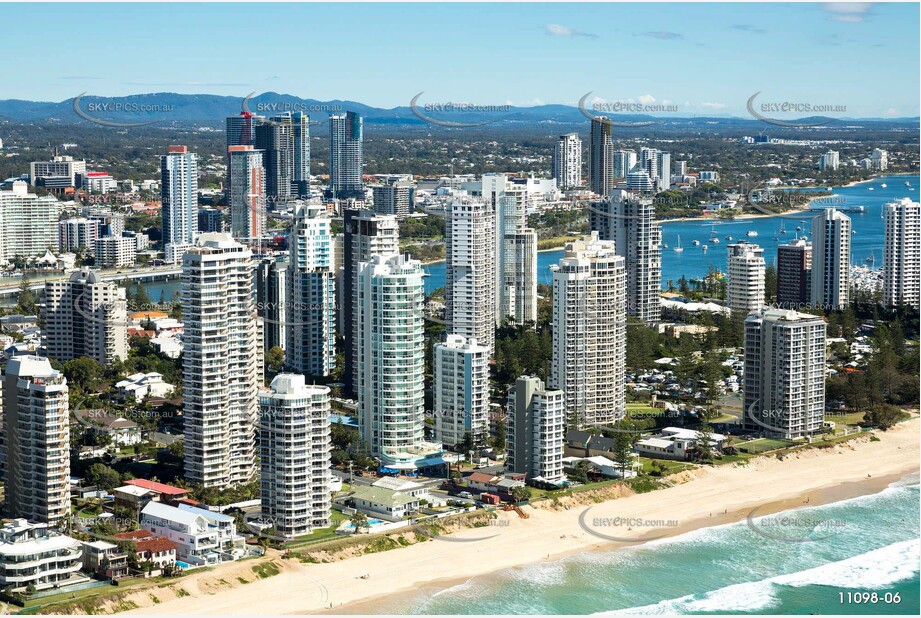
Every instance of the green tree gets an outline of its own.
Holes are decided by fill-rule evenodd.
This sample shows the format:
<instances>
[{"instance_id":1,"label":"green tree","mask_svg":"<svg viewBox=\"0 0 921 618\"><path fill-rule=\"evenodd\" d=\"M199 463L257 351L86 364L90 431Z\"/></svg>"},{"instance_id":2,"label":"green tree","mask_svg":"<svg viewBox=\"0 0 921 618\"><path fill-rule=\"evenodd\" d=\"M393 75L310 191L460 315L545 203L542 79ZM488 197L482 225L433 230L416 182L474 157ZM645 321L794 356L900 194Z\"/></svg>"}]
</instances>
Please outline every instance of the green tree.
<instances>
[{"instance_id":1,"label":"green tree","mask_svg":"<svg viewBox=\"0 0 921 618\"><path fill-rule=\"evenodd\" d=\"M85 357L67 360L63 365L63 371L72 389L82 393L88 393L95 392L100 386L105 371L105 367L97 361L91 358Z\"/></svg>"},{"instance_id":2,"label":"green tree","mask_svg":"<svg viewBox=\"0 0 921 618\"><path fill-rule=\"evenodd\" d=\"M496 423L495 435L492 440L492 446L496 451L502 453L506 448L507 442L507 437L506 422L501 420Z\"/></svg>"},{"instance_id":3,"label":"green tree","mask_svg":"<svg viewBox=\"0 0 921 618\"><path fill-rule=\"evenodd\" d=\"M620 467L621 478L626 478L626 471L632 467L634 459L634 454L633 450L637 435L629 431L618 431L614 436L614 444L612 448L612 460Z\"/></svg>"},{"instance_id":4,"label":"green tree","mask_svg":"<svg viewBox=\"0 0 921 618\"><path fill-rule=\"evenodd\" d=\"M265 355L265 363L270 375L277 375L281 370L285 361L285 352L281 347L275 346L268 350Z\"/></svg>"},{"instance_id":5,"label":"green tree","mask_svg":"<svg viewBox=\"0 0 921 618\"><path fill-rule=\"evenodd\" d=\"M87 473L87 479L90 484L104 489L110 491L122 484L122 480L120 474L115 470L101 463L95 463L88 468Z\"/></svg>"}]
</instances>

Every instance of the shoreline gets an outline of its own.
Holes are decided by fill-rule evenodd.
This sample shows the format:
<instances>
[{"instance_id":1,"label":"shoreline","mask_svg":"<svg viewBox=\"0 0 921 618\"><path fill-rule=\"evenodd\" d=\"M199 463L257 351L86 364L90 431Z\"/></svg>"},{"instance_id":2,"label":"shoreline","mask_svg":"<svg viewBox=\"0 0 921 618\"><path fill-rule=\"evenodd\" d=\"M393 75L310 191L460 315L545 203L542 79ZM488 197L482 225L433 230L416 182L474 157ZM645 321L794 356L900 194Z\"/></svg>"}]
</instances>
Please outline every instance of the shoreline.
<instances>
[{"instance_id":1,"label":"shoreline","mask_svg":"<svg viewBox=\"0 0 921 618\"><path fill-rule=\"evenodd\" d=\"M494 570L468 577L433 580L420 587L375 596L331 609L311 612L297 612L302 615L318 614L323 615L364 615L392 613L394 606L410 607L421 601L460 585L471 583L499 572ZM801 508L823 506L856 498L879 493L909 475L897 473L815 490L787 498L777 500L758 507L757 512L758 517ZM718 513L713 517L701 518L681 525L660 537L667 540L697 531L734 524L745 520L750 510L742 509L735 513ZM533 564L562 562L579 555L608 553L645 545L649 542L628 543L601 543L586 549L576 549L556 554L552 554L545 558L512 568L520 568Z\"/></svg>"},{"instance_id":2,"label":"shoreline","mask_svg":"<svg viewBox=\"0 0 921 618\"><path fill-rule=\"evenodd\" d=\"M917 415L887 432L874 432L831 447L806 449L786 454L782 460L774 456L759 457L746 463L703 467L671 476L672 487L596 502L599 496L573 494L559 499L559 508L546 501L538 508L524 507L529 517L521 520L514 512L498 512L498 525L460 530L445 540L426 541L388 551L357 554L340 561L303 563L271 553L281 573L265 579L253 579L254 561L224 564L210 572L192 573L166 586L138 591L105 605L103 611L117 611L128 600L131 614L262 614L376 612L423 593L429 595L459 583L507 569L563 558L578 553L634 546L654 533L668 536L739 521L757 509L759 515L802 506L807 499L810 506L878 492L896 480L918 471L919 419ZM590 506L600 515L676 521L678 525L670 528L610 531L632 541L613 542L600 539L579 525L580 515ZM247 586L231 583L245 576Z\"/></svg>"}]
</instances>

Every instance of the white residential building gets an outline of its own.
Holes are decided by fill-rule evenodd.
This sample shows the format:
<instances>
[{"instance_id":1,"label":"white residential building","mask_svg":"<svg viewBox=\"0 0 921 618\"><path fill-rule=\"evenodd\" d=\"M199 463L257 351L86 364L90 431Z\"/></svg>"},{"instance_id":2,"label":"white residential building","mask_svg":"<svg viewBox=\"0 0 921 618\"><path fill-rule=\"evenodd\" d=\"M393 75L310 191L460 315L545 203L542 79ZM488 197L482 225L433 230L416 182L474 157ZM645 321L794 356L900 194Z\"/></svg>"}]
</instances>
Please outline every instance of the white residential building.
<instances>
[{"instance_id":1,"label":"white residential building","mask_svg":"<svg viewBox=\"0 0 921 618\"><path fill-rule=\"evenodd\" d=\"M483 444L489 433L489 422L488 418L490 386L489 381L489 349L459 335L448 335L446 342L434 345L434 404L435 437L442 444L452 447L463 442L466 434L470 434L473 444Z\"/></svg>"},{"instance_id":2,"label":"white residential building","mask_svg":"<svg viewBox=\"0 0 921 618\"><path fill-rule=\"evenodd\" d=\"M826 310L843 309L849 304L850 282L850 255L852 226L850 218L831 207L812 220L812 289L811 302L815 308Z\"/></svg>"},{"instance_id":3,"label":"white residential building","mask_svg":"<svg viewBox=\"0 0 921 618\"><path fill-rule=\"evenodd\" d=\"M196 566L214 565L240 558L245 555L245 538L237 533L233 517L212 511L183 504L176 507L152 500L142 510L140 516L140 527L154 535L168 539L177 546L177 558L183 561Z\"/></svg>"},{"instance_id":4,"label":"white residential building","mask_svg":"<svg viewBox=\"0 0 921 618\"><path fill-rule=\"evenodd\" d=\"M336 316L335 297L335 277L336 267L329 220L322 205L311 203L298 208L289 238L289 257L286 272L286 286L287 300L284 310L286 345L286 366L294 372L314 376L328 376L333 371L335 363L335 322Z\"/></svg>"},{"instance_id":5,"label":"white residential building","mask_svg":"<svg viewBox=\"0 0 921 618\"><path fill-rule=\"evenodd\" d=\"M387 184L372 186L373 206L376 213L384 215L392 215L401 220L407 217L413 212L415 188L412 182L395 181Z\"/></svg>"},{"instance_id":6,"label":"white residential building","mask_svg":"<svg viewBox=\"0 0 921 618\"><path fill-rule=\"evenodd\" d=\"M823 427L825 400L825 371L826 325L823 318L790 310L764 308L745 319L744 398L743 424L746 428L789 439L803 437L820 431Z\"/></svg>"},{"instance_id":7,"label":"white residential building","mask_svg":"<svg viewBox=\"0 0 921 618\"><path fill-rule=\"evenodd\" d=\"M7 362L3 383L3 478L5 490L5 511L9 516L56 526L62 525L70 515L70 450L68 386L64 374L53 369L48 358L30 355L17 355Z\"/></svg>"},{"instance_id":8,"label":"white residential building","mask_svg":"<svg viewBox=\"0 0 921 618\"><path fill-rule=\"evenodd\" d=\"M496 215L496 260L495 264L496 282L496 324L501 325L507 320L511 320L516 324L534 323L537 319L537 233L527 226L527 218L524 204L518 195L502 193L498 198L495 209Z\"/></svg>"},{"instance_id":9,"label":"white residential building","mask_svg":"<svg viewBox=\"0 0 921 618\"><path fill-rule=\"evenodd\" d=\"M58 247L58 230L54 223L58 220L58 202L53 196L47 195L40 197L28 191L28 184L21 180L13 182L11 191L0 191L0 261L6 262L18 256L25 257L40 256L50 249Z\"/></svg>"},{"instance_id":10,"label":"white residential building","mask_svg":"<svg viewBox=\"0 0 921 618\"><path fill-rule=\"evenodd\" d=\"M728 274L727 293L727 303L731 311L742 315L746 315L764 306L765 300L765 270L764 249L757 245L744 242L727 245L727 270Z\"/></svg>"},{"instance_id":11,"label":"white residential building","mask_svg":"<svg viewBox=\"0 0 921 618\"><path fill-rule=\"evenodd\" d=\"M357 411L361 436L372 456L380 458L384 466L396 469L414 469L441 464L440 451L435 458L428 458L431 450L424 442L424 320L422 311L424 298L423 273L419 262L401 255L373 256L371 261L361 263L357 282L355 311L357 380Z\"/></svg>"},{"instance_id":12,"label":"white residential building","mask_svg":"<svg viewBox=\"0 0 921 618\"><path fill-rule=\"evenodd\" d=\"M131 399L140 402L149 396L152 397L166 397L174 391L175 387L171 384L164 381L162 374L155 372L150 372L146 373L137 373L127 376L127 378L116 383L115 387L118 391L119 396L124 399Z\"/></svg>"},{"instance_id":13,"label":"white residential building","mask_svg":"<svg viewBox=\"0 0 921 618\"><path fill-rule=\"evenodd\" d=\"M626 179L628 174L634 169L637 163L637 153L632 150L620 150L614 152L613 158L614 172L614 178Z\"/></svg>"},{"instance_id":14,"label":"white residential building","mask_svg":"<svg viewBox=\"0 0 921 618\"><path fill-rule=\"evenodd\" d=\"M341 274L342 288L339 329L345 340L345 372L346 392L356 393L358 380L356 303L357 305L357 283L360 264L372 260L374 256L389 256L399 253L399 224L396 218L390 215L380 215L365 209L346 209L343 215L343 269Z\"/></svg>"},{"instance_id":15,"label":"white residential building","mask_svg":"<svg viewBox=\"0 0 921 618\"><path fill-rule=\"evenodd\" d=\"M885 226L883 260L883 300L889 306L908 305L916 308L921 307L921 203L912 201L908 198L904 198L900 201L886 204L884 208Z\"/></svg>"},{"instance_id":16,"label":"white residential building","mask_svg":"<svg viewBox=\"0 0 921 618\"><path fill-rule=\"evenodd\" d=\"M599 239L614 242L617 254L624 258L627 278L627 295L630 300L627 307L627 315L641 320L648 325L657 324L661 318L661 226L656 222L654 199L636 193L615 188L609 199L592 203L589 208L589 217L591 229L598 232Z\"/></svg>"},{"instance_id":17,"label":"white residential building","mask_svg":"<svg viewBox=\"0 0 921 618\"><path fill-rule=\"evenodd\" d=\"M117 191L117 182L108 172L88 172L83 175L83 189L88 192L93 193L107 193Z\"/></svg>"},{"instance_id":18,"label":"white residential building","mask_svg":"<svg viewBox=\"0 0 921 618\"><path fill-rule=\"evenodd\" d=\"M167 154L160 157L161 163L161 194L162 242L165 247L172 244L187 245L194 243L197 226L198 174L198 154L188 152L187 146L169 146Z\"/></svg>"},{"instance_id":19,"label":"white residential building","mask_svg":"<svg viewBox=\"0 0 921 618\"><path fill-rule=\"evenodd\" d=\"M229 170L228 174L231 218L231 232L234 238L251 242L262 238L266 232L266 181L262 150L254 150L253 145L233 145L228 147Z\"/></svg>"},{"instance_id":20,"label":"white residential building","mask_svg":"<svg viewBox=\"0 0 921 618\"><path fill-rule=\"evenodd\" d=\"M872 168L881 171L885 171L888 167L888 153L886 150L878 149L874 149L869 158L871 162Z\"/></svg>"},{"instance_id":21,"label":"white residential building","mask_svg":"<svg viewBox=\"0 0 921 618\"><path fill-rule=\"evenodd\" d=\"M260 438L260 495L263 523L271 526L281 536L293 538L330 525L331 495L329 491L330 474L330 390L327 386L307 385L303 375L283 373L273 378L270 389L260 392L259 434Z\"/></svg>"},{"instance_id":22,"label":"white residential building","mask_svg":"<svg viewBox=\"0 0 921 618\"><path fill-rule=\"evenodd\" d=\"M839 152L835 151L829 151L820 156L818 163L819 170L826 171L828 170L835 171L839 168L840 161Z\"/></svg>"},{"instance_id":23,"label":"white residential building","mask_svg":"<svg viewBox=\"0 0 921 618\"><path fill-rule=\"evenodd\" d=\"M565 395L565 408L571 424L579 428L615 422L625 415L626 300L626 278L623 258L617 255L613 242L598 240L597 231L590 236L566 245L564 255L557 266L553 267L553 348L549 383L551 387L563 391Z\"/></svg>"},{"instance_id":24,"label":"white residential building","mask_svg":"<svg viewBox=\"0 0 921 618\"><path fill-rule=\"evenodd\" d=\"M554 146L552 165L552 176L556 181L557 186L562 189L569 189L582 186L582 142L577 133L570 133L560 136Z\"/></svg>"},{"instance_id":25,"label":"white residential building","mask_svg":"<svg viewBox=\"0 0 921 618\"><path fill-rule=\"evenodd\" d=\"M487 347L492 351L494 347L496 306L496 224L495 213L491 205L481 199L459 198L451 203L446 223L446 276L445 285L446 323L448 332L475 339L479 344Z\"/></svg>"},{"instance_id":26,"label":"white residential building","mask_svg":"<svg viewBox=\"0 0 921 618\"><path fill-rule=\"evenodd\" d=\"M507 466L510 471L525 474L528 480L543 481L556 484L564 480L563 461L566 422L565 399L563 391L545 389L543 382L538 377L522 376L517 379L515 385L508 390Z\"/></svg>"},{"instance_id":27,"label":"white residential building","mask_svg":"<svg viewBox=\"0 0 921 618\"><path fill-rule=\"evenodd\" d=\"M58 222L59 238L58 245L60 252L75 252L79 249L82 248L89 252L95 251L95 241L98 236L98 230L99 224L98 220L86 218L72 218Z\"/></svg>"},{"instance_id":28,"label":"white residential building","mask_svg":"<svg viewBox=\"0 0 921 618\"><path fill-rule=\"evenodd\" d=\"M111 364L115 359L126 360L128 356L127 315L126 293L124 289L112 282L106 282L93 270L85 269L72 273L68 280L52 280L45 283L45 297L41 312L45 325L42 331L42 344L50 357L62 361L83 357L89 357L105 365Z\"/></svg>"},{"instance_id":29,"label":"white residential building","mask_svg":"<svg viewBox=\"0 0 921 618\"><path fill-rule=\"evenodd\" d=\"M82 559L83 555L81 542L71 537L59 534L49 529L47 525L40 523L31 523L22 517L4 523L0 529L0 589L7 591L24 591L31 586L38 591L90 580L79 572L83 565Z\"/></svg>"},{"instance_id":30,"label":"white residential building","mask_svg":"<svg viewBox=\"0 0 921 618\"><path fill-rule=\"evenodd\" d=\"M138 244L137 238L133 236L105 236L97 238L94 243L96 263L98 267L115 268L125 266L131 266L135 264Z\"/></svg>"},{"instance_id":31,"label":"white residential building","mask_svg":"<svg viewBox=\"0 0 921 618\"><path fill-rule=\"evenodd\" d=\"M253 287L254 265L250 250L223 233L201 234L196 247L183 254L181 303L183 308L183 366L185 479L210 487L223 487L248 482L254 474L254 427L258 405L257 396L262 373Z\"/></svg>"}]
</instances>

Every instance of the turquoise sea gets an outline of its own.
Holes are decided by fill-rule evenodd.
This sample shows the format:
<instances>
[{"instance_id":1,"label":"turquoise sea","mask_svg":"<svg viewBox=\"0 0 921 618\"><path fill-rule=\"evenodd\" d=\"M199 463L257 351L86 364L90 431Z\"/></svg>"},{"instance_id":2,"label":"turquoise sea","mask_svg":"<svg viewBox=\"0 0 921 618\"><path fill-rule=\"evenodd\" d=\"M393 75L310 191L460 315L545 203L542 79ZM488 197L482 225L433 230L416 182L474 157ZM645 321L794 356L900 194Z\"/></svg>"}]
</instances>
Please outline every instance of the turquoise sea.
<instances>
[{"instance_id":1,"label":"turquoise sea","mask_svg":"<svg viewBox=\"0 0 921 618\"><path fill-rule=\"evenodd\" d=\"M406 599L375 608L380 613L434 614L919 614L919 525L919 485L916 477L892 485L883 492L817 507L798 509L773 516L796 514L814 521L834 522L832 534L818 534L813 542L795 542L769 538L753 530L746 522L708 528L640 546L582 554L554 562L535 564L476 578L436 593L421 593L407 603ZM840 593L876 592L880 600L874 604L842 603ZM886 593L899 595L899 602L884 603Z\"/></svg>"}]
</instances>

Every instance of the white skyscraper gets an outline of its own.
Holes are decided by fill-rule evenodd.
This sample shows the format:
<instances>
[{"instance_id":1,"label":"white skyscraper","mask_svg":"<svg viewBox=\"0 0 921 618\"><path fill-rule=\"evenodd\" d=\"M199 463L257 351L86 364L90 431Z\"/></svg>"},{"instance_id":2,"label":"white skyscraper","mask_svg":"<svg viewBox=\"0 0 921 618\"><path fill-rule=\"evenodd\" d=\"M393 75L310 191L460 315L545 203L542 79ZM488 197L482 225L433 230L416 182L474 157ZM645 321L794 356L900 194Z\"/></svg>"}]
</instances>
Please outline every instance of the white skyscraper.
<instances>
[{"instance_id":1,"label":"white skyscraper","mask_svg":"<svg viewBox=\"0 0 921 618\"><path fill-rule=\"evenodd\" d=\"M557 182L557 186L561 189L567 189L582 186L582 142L577 133L572 133L561 135L554 146L552 165L552 176Z\"/></svg>"},{"instance_id":2,"label":"white skyscraper","mask_svg":"<svg viewBox=\"0 0 921 618\"><path fill-rule=\"evenodd\" d=\"M823 426L825 401L825 353L826 325L823 318L790 310L764 308L745 319L744 399L744 424L746 428L789 439L802 437L820 431Z\"/></svg>"},{"instance_id":3,"label":"white skyscraper","mask_svg":"<svg viewBox=\"0 0 921 618\"><path fill-rule=\"evenodd\" d=\"M373 456L380 458L383 465L388 468L411 470L441 464L441 451L424 443L424 325L423 310L424 296L423 273L420 262L401 255L378 256L359 265L355 307L357 382L358 405L357 410L361 437Z\"/></svg>"},{"instance_id":4,"label":"white skyscraper","mask_svg":"<svg viewBox=\"0 0 921 618\"><path fill-rule=\"evenodd\" d=\"M45 300L42 306L42 316L45 323L42 333L43 346L51 358L62 361L83 357L91 358L107 366L116 359L126 360L128 355L126 290L111 282L104 282L95 271L85 269L74 273L67 280L47 281L45 287Z\"/></svg>"},{"instance_id":5,"label":"white skyscraper","mask_svg":"<svg viewBox=\"0 0 921 618\"><path fill-rule=\"evenodd\" d=\"M838 151L829 151L820 156L818 164L820 170L831 170L833 171L838 169L840 160Z\"/></svg>"},{"instance_id":6,"label":"white skyscraper","mask_svg":"<svg viewBox=\"0 0 921 618\"><path fill-rule=\"evenodd\" d=\"M496 324L500 325L508 318L518 325L536 321L537 315L537 236L535 231L527 226L527 218L523 202L517 195L504 193L497 199L496 212L496 308Z\"/></svg>"},{"instance_id":7,"label":"white skyscraper","mask_svg":"<svg viewBox=\"0 0 921 618\"><path fill-rule=\"evenodd\" d=\"M494 346L496 306L496 224L494 209L485 201L468 198L458 198L451 204L446 223L446 279L445 283L446 319L448 333L475 339L480 344L492 350Z\"/></svg>"},{"instance_id":8,"label":"white skyscraper","mask_svg":"<svg viewBox=\"0 0 921 618\"><path fill-rule=\"evenodd\" d=\"M168 146L168 153L160 157L161 163L161 194L162 240L164 245L172 244L185 245L193 243L197 227L198 197L198 159L197 154L189 152L186 146Z\"/></svg>"},{"instance_id":9,"label":"white skyscraper","mask_svg":"<svg viewBox=\"0 0 921 618\"><path fill-rule=\"evenodd\" d=\"M921 203L912 201L908 198L904 198L900 201L886 204L884 208L885 226L883 261L883 300L889 306L908 305L916 308L921 307Z\"/></svg>"},{"instance_id":10,"label":"white skyscraper","mask_svg":"<svg viewBox=\"0 0 921 618\"><path fill-rule=\"evenodd\" d=\"M618 255L624 258L627 277L627 315L641 320L647 324L657 324L661 318L661 226L655 221L655 207L653 199L634 192L615 189L607 200L590 204L589 215L591 229L598 232L599 239L613 241Z\"/></svg>"},{"instance_id":11,"label":"white skyscraper","mask_svg":"<svg viewBox=\"0 0 921 618\"><path fill-rule=\"evenodd\" d=\"M355 394L358 382L357 323L356 319L357 281L360 264L369 261L375 256L389 256L399 253L399 223L393 215L380 215L365 209L346 209L343 214L343 270L341 278L343 283L342 304L340 311L340 331L345 340L345 357L346 365L344 374L347 392Z\"/></svg>"},{"instance_id":12,"label":"white skyscraper","mask_svg":"<svg viewBox=\"0 0 921 618\"><path fill-rule=\"evenodd\" d=\"M51 195L40 196L28 192L28 186L26 182L18 180L13 182L10 191L0 191L0 261L6 262L19 256L24 257L41 256L48 250L57 247L59 241L56 223L58 219L58 201Z\"/></svg>"},{"instance_id":13,"label":"white skyscraper","mask_svg":"<svg viewBox=\"0 0 921 618\"><path fill-rule=\"evenodd\" d=\"M229 181L231 220L231 229L233 237L245 241L259 240L266 234L266 182L263 161L263 151L254 149L249 145L235 145L228 148L230 170Z\"/></svg>"},{"instance_id":14,"label":"white skyscraper","mask_svg":"<svg viewBox=\"0 0 921 618\"><path fill-rule=\"evenodd\" d=\"M452 447L462 442L466 434L470 434L474 444L482 444L488 436L489 428L488 418L490 389L489 380L489 349L459 335L448 335L446 342L437 344L434 349L434 403L435 436L440 443Z\"/></svg>"},{"instance_id":15,"label":"white skyscraper","mask_svg":"<svg viewBox=\"0 0 921 618\"><path fill-rule=\"evenodd\" d=\"M363 199L363 122L361 116L353 112L329 116L330 125L329 193L332 198L358 198Z\"/></svg>"},{"instance_id":16,"label":"white skyscraper","mask_svg":"<svg viewBox=\"0 0 921 618\"><path fill-rule=\"evenodd\" d=\"M850 253L852 228L850 218L832 208L827 208L823 213L813 219L812 226L813 253L812 260L812 303L814 307L822 310L843 309L848 305L850 288Z\"/></svg>"},{"instance_id":17,"label":"white skyscraper","mask_svg":"<svg viewBox=\"0 0 921 618\"><path fill-rule=\"evenodd\" d=\"M657 179L657 187L659 191L664 191L670 189L671 173L671 157L670 153L660 151L656 151L656 165L658 174Z\"/></svg>"},{"instance_id":18,"label":"white skyscraper","mask_svg":"<svg viewBox=\"0 0 921 618\"><path fill-rule=\"evenodd\" d=\"M765 300L765 261L763 255L764 249L757 245L744 242L727 245L728 282L727 287L727 304L732 312L742 315L746 315L764 306Z\"/></svg>"},{"instance_id":19,"label":"white skyscraper","mask_svg":"<svg viewBox=\"0 0 921 618\"><path fill-rule=\"evenodd\" d=\"M637 155L635 151L631 150L620 150L614 152L613 158L614 172L614 177L619 178L626 179L628 175L636 165L637 161Z\"/></svg>"},{"instance_id":20,"label":"white skyscraper","mask_svg":"<svg viewBox=\"0 0 921 618\"><path fill-rule=\"evenodd\" d=\"M333 248L329 219L322 204L309 203L298 207L293 228L289 236L289 257L287 270L286 337L286 366L295 372L315 376L328 376L335 368L335 268Z\"/></svg>"},{"instance_id":21,"label":"white skyscraper","mask_svg":"<svg viewBox=\"0 0 921 618\"><path fill-rule=\"evenodd\" d=\"M613 242L598 240L597 231L591 235L567 245L563 257L553 271L553 349L549 384L565 393L566 411L573 425L580 428L592 425L615 422L625 415L626 302L627 298L624 259L617 255Z\"/></svg>"},{"instance_id":22,"label":"white skyscraper","mask_svg":"<svg viewBox=\"0 0 921 618\"><path fill-rule=\"evenodd\" d=\"M63 373L53 369L49 360L40 356L22 355L11 358L6 364L3 385L3 431L1 436L5 461L3 461L6 516L58 526L70 518L70 447L68 385Z\"/></svg>"},{"instance_id":23,"label":"white skyscraper","mask_svg":"<svg viewBox=\"0 0 921 618\"><path fill-rule=\"evenodd\" d=\"M255 268L250 250L223 233L205 233L200 236L196 246L187 251L182 257L181 300L183 312L183 362L185 479L209 487L225 487L250 481L254 472L254 429L258 404L258 392L262 372L253 281Z\"/></svg>"},{"instance_id":24,"label":"white skyscraper","mask_svg":"<svg viewBox=\"0 0 921 618\"><path fill-rule=\"evenodd\" d=\"M507 466L510 471L525 474L528 480L536 479L556 484L565 479L562 462L565 443L566 419L565 398L562 391L547 389L538 377L522 376L508 392L507 414L508 418L507 435Z\"/></svg>"},{"instance_id":25,"label":"white skyscraper","mask_svg":"<svg viewBox=\"0 0 921 618\"><path fill-rule=\"evenodd\" d=\"M282 373L273 378L270 389L260 392L259 432L260 440L260 492L262 516L266 525L271 525L279 535L290 538L300 536L330 525L331 494L329 489L330 477L330 390L326 386L306 385L304 375Z\"/></svg>"}]
</instances>

